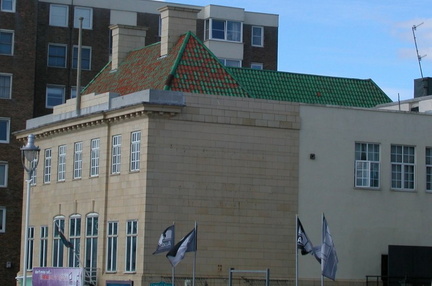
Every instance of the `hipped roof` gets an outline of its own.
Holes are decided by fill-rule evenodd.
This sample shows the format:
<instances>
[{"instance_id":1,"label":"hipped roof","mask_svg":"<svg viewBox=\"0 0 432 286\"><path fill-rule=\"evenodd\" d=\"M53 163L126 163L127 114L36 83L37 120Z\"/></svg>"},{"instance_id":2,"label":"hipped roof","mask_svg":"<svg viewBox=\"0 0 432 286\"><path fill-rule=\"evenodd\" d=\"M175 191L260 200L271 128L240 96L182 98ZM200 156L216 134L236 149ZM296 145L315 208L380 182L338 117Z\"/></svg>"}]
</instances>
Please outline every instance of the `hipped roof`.
<instances>
[{"instance_id":1,"label":"hipped roof","mask_svg":"<svg viewBox=\"0 0 432 286\"><path fill-rule=\"evenodd\" d=\"M104 68L89 84L85 89L84 93L96 93L113 92L123 95L147 89L169 90L214 95L221 95L307 103L359 107L371 107L392 101L370 78L365 80L348 78L334 77L242 68L224 67L214 54L192 33L189 32L181 36L168 55L160 57L160 43L153 44L130 52L116 70L111 70L111 63L107 64Z\"/></svg>"}]
</instances>

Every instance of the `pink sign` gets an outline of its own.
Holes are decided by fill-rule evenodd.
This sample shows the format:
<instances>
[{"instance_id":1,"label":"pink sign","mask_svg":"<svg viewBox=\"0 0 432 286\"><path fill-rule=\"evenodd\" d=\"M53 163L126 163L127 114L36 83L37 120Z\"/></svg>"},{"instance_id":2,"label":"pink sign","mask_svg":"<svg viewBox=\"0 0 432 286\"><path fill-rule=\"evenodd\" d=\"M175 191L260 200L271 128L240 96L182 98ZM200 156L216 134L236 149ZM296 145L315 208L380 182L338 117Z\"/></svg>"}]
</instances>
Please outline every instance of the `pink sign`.
<instances>
[{"instance_id":1,"label":"pink sign","mask_svg":"<svg viewBox=\"0 0 432 286\"><path fill-rule=\"evenodd\" d=\"M83 286L83 268L75 268L53 267L33 267L32 282L32 286Z\"/></svg>"}]
</instances>

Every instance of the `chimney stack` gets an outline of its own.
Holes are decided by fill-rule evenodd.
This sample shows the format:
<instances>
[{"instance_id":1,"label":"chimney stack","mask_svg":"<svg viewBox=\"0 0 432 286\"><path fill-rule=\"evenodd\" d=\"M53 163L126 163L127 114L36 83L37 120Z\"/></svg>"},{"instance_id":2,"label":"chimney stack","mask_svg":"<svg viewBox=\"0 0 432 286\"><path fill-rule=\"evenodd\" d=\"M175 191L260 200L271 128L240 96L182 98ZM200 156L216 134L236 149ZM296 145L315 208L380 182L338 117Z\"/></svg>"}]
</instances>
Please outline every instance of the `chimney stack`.
<instances>
[{"instance_id":1,"label":"chimney stack","mask_svg":"<svg viewBox=\"0 0 432 286\"><path fill-rule=\"evenodd\" d=\"M148 28L144 27L123 25L116 24L109 27L112 31L112 70L117 69L119 65L130 51L133 50L144 47L145 43L146 32Z\"/></svg>"},{"instance_id":2,"label":"chimney stack","mask_svg":"<svg viewBox=\"0 0 432 286\"><path fill-rule=\"evenodd\" d=\"M173 6L165 6L159 9L161 15L162 24L161 47L161 56L167 55L172 47L177 41L181 35L186 33L186 32L190 31L196 34L196 29L197 13L201 10L197 9L189 8Z\"/></svg>"}]
</instances>

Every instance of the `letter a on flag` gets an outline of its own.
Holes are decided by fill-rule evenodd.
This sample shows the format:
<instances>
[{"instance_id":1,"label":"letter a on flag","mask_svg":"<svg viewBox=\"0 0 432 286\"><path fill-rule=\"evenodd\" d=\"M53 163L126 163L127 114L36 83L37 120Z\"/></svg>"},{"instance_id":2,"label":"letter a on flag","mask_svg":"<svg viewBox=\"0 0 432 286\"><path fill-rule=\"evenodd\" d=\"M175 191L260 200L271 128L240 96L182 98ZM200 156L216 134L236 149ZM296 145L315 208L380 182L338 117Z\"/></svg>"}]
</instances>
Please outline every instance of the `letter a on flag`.
<instances>
[{"instance_id":1,"label":"letter a on flag","mask_svg":"<svg viewBox=\"0 0 432 286\"><path fill-rule=\"evenodd\" d=\"M301 250L301 254L304 255L308 254L314 251L312 243L307 236L301 223L299 219L297 217L297 249L299 249Z\"/></svg>"}]
</instances>

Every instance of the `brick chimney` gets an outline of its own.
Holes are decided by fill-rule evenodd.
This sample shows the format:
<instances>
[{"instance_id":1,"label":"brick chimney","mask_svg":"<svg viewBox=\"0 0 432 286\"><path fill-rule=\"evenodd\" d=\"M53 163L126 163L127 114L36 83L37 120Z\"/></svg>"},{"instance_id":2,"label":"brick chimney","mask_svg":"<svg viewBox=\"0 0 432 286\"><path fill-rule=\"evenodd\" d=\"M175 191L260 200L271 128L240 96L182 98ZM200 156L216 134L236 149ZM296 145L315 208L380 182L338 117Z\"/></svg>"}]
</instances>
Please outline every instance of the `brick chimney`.
<instances>
[{"instance_id":1,"label":"brick chimney","mask_svg":"<svg viewBox=\"0 0 432 286\"><path fill-rule=\"evenodd\" d=\"M144 47L145 43L146 32L148 28L144 27L123 25L116 24L109 27L112 31L112 70L117 69L119 65L123 60L126 56L129 51Z\"/></svg>"},{"instance_id":2,"label":"brick chimney","mask_svg":"<svg viewBox=\"0 0 432 286\"><path fill-rule=\"evenodd\" d=\"M190 31L196 34L196 29L197 13L201 10L191 8L171 6L165 6L159 9L159 11L161 14L162 25L161 46L161 56L167 55L172 47L177 41L179 37L189 31Z\"/></svg>"}]
</instances>

